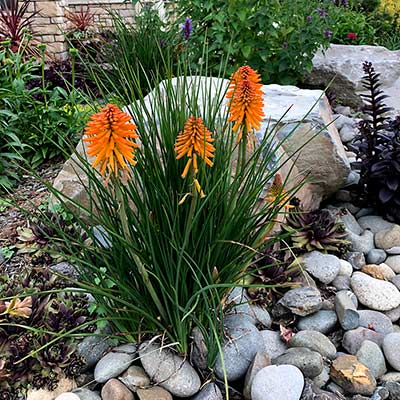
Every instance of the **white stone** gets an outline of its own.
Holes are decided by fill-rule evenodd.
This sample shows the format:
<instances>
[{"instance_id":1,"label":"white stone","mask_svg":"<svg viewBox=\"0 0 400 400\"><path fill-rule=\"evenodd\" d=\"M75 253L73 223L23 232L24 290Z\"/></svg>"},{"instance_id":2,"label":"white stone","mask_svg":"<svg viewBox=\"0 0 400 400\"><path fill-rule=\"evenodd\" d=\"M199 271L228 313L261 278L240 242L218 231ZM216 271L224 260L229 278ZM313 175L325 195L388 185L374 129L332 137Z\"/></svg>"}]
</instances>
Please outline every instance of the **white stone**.
<instances>
[{"instance_id":1,"label":"white stone","mask_svg":"<svg viewBox=\"0 0 400 400\"><path fill-rule=\"evenodd\" d=\"M340 264L340 267L338 275L340 275L351 276L353 272L353 268L350 262L349 262L345 260L341 259L339 260Z\"/></svg>"},{"instance_id":2,"label":"white stone","mask_svg":"<svg viewBox=\"0 0 400 400\"><path fill-rule=\"evenodd\" d=\"M355 272L351 279L351 286L359 301L363 305L377 311L387 311L395 308L400 305L400 291L391 283L386 281L375 279L364 273L360 272Z\"/></svg>"},{"instance_id":3,"label":"white stone","mask_svg":"<svg viewBox=\"0 0 400 400\"><path fill-rule=\"evenodd\" d=\"M277 366L273 365L264 368L258 372L253 381L251 392L251 396L252 400L299 400L301 396L304 384L304 378L302 373L296 366L286 365Z\"/></svg>"}]
</instances>

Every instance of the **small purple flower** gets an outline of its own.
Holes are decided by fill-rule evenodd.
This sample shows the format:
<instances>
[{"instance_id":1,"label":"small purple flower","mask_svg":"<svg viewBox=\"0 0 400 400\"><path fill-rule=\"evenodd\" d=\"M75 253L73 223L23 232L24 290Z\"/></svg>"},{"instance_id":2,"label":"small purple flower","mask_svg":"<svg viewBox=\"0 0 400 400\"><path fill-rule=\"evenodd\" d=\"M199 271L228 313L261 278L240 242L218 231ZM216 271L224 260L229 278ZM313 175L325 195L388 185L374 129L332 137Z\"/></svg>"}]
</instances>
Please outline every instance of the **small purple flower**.
<instances>
[{"instance_id":1,"label":"small purple flower","mask_svg":"<svg viewBox=\"0 0 400 400\"><path fill-rule=\"evenodd\" d=\"M318 15L322 18L325 18L328 14L324 9L320 8L318 8L317 11Z\"/></svg>"},{"instance_id":2,"label":"small purple flower","mask_svg":"<svg viewBox=\"0 0 400 400\"><path fill-rule=\"evenodd\" d=\"M284 49L287 49L288 47L288 42L284 42L282 45L283 50Z\"/></svg>"},{"instance_id":3,"label":"small purple flower","mask_svg":"<svg viewBox=\"0 0 400 400\"><path fill-rule=\"evenodd\" d=\"M342 0L342 4L344 7L348 7L349 5L349 1L347 0Z\"/></svg>"},{"instance_id":4,"label":"small purple flower","mask_svg":"<svg viewBox=\"0 0 400 400\"><path fill-rule=\"evenodd\" d=\"M161 48L165 48L167 45L167 41L164 39L160 39L159 43Z\"/></svg>"},{"instance_id":5,"label":"small purple flower","mask_svg":"<svg viewBox=\"0 0 400 400\"><path fill-rule=\"evenodd\" d=\"M191 18L187 17L181 27L182 29L182 33L185 40L188 40L192 33L193 29L192 21Z\"/></svg>"},{"instance_id":6,"label":"small purple flower","mask_svg":"<svg viewBox=\"0 0 400 400\"><path fill-rule=\"evenodd\" d=\"M311 23L313 19L314 18L310 15L309 14L306 18L307 23Z\"/></svg>"},{"instance_id":7,"label":"small purple flower","mask_svg":"<svg viewBox=\"0 0 400 400\"><path fill-rule=\"evenodd\" d=\"M324 36L327 38L328 38L332 37L333 33L333 32L329 30L325 30L324 32Z\"/></svg>"}]
</instances>

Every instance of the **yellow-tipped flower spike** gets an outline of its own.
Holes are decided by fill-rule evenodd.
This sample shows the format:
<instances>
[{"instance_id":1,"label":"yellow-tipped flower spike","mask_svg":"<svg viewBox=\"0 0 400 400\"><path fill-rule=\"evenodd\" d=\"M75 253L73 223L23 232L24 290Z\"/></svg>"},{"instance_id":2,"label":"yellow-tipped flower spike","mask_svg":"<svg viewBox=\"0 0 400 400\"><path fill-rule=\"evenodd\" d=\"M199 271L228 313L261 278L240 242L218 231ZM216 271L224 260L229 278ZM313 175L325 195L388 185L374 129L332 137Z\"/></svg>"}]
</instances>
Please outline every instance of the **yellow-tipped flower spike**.
<instances>
[{"instance_id":1,"label":"yellow-tipped flower spike","mask_svg":"<svg viewBox=\"0 0 400 400\"><path fill-rule=\"evenodd\" d=\"M248 66L244 66L239 68L232 76L227 96L229 100L229 120L234 122L233 131L238 133L238 141L241 140L244 127L245 127L249 134L253 129L257 130L261 127L261 123L264 116L263 107L264 107L262 87L259 74Z\"/></svg>"},{"instance_id":2,"label":"yellow-tipped flower spike","mask_svg":"<svg viewBox=\"0 0 400 400\"><path fill-rule=\"evenodd\" d=\"M265 198L266 201L272 204L276 203L280 206L283 206L287 210L293 208L294 206L289 204L289 197L286 191L283 187L283 183L282 178L279 172L274 176L274 180L268 190L267 194Z\"/></svg>"},{"instance_id":3,"label":"yellow-tipped flower spike","mask_svg":"<svg viewBox=\"0 0 400 400\"><path fill-rule=\"evenodd\" d=\"M88 148L87 155L96 157L93 163L93 167L100 165L100 172L103 176L107 174L108 178L113 174L117 177L119 170L128 170L130 165L136 165L134 157L135 149L140 146L133 140L139 138L136 132L136 125L130 122L131 118L128 114L121 111L116 105L108 104L96 114L92 115L85 129L85 137L83 140L88 143Z\"/></svg>"},{"instance_id":4,"label":"yellow-tipped flower spike","mask_svg":"<svg viewBox=\"0 0 400 400\"><path fill-rule=\"evenodd\" d=\"M213 166L212 159L214 156L215 147L211 144L214 140L211 135L211 133L205 126L202 119L191 116L185 123L183 132L180 132L176 140L175 147L175 151L177 154L176 159L178 160L187 155L188 160L181 176L185 178L191 166L193 166L195 174L198 172L198 167L197 156L204 160L205 163L211 167Z\"/></svg>"}]
</instances>

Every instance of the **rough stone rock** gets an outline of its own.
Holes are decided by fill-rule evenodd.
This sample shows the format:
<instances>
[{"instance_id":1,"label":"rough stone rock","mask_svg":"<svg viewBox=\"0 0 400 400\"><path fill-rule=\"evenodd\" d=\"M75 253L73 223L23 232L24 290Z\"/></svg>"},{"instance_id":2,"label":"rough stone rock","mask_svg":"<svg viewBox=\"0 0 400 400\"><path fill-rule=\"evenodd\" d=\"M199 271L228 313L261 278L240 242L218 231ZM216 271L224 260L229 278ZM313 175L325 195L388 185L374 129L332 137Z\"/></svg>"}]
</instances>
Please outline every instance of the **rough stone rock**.
<instances>
[{"instance_id":1,"label":"rough stone rock","mask_svg":"<svg viewBox=\"0 0 400 400\"><path fill-rule=\"evenodd\" d=\"M207 383L197 395L192 398L192 400L223 400L223 396L220 389L218 387L215 383Z\"/></svg>"},{"instance_id":2,"label":"rough stone rock","mask_svg":"<svg viewBox=\"0 0 400 400\"><path fill-rule=\"evenodd\" d=\"M375 235L375 244L377 248L385 249L389 249L391 248L400 246L400 226L398 225L394 225L390 228L379 232Z\"/></svg>"},{"instance_id":3,"label":"rough stone rock","mask_svg":"<svg viewBox=\"0 0 400 400\"><path fill-rule=\"evenodd\" d=\"M363 342L366 340L372 341L380 346L382 345L384 336L382 333L379 333L372 330L361 327L353 330L348 331L344 334L342 344L345 349L351 354L356 354L361 347Z\"/></svg>"},{"instance_id":4,"label":"rough stone rock","mask_svg":"<svg viewBox=\"0 0 400 400\"><path fill-rule=\"evenodd\" d=\"M88 389L84 388L79 388L72 391L78 396L80 400L101 400L101 398L99 394L98 393Z\"/></svg>"},{"instance_id":5,"label":"rough stone rock","mask_svg":"<svg viewBox=\"0 0 400 400\"><path fill-rule=\"evenodd\" d=\"M384 314L383 313L371 310L357 310L360 317L359 324L362 327L366 328L371 329L377 332L385 335L393 332L393 325L389 317Z\"/></svg>"},{"instance_id":6,"label":"rough stone rock","mask_svg":"<svg viewBox=\"0 0 400 400\"><path fill-rule=\"evenodd\" d=\"M188 397L194 395L199 391L201 383L199 376L190 363L174 353L170 350L165 348L160 348L159 344L144 342L139 349L139 355L144 369L152 381L161 386L175 396L180 397Z\"/></svg>"},{"instance_id":7,"label":"rough stone rock","mask_svg":"<svg viewBox=\"0 0 400 400\"><path fill-rule=\"evenodd\" d=\"M57 396L70 391L76 388L76 385L74 381L63 377L60 380L57 387L54 391L51 391L43 389L36 390L30 389L28 391L26 400L54 400Z\"/></svg>"},{"instance_id":8,"label":"rough stone rock","mask_svg":"<svg viewBox=\"0 0 400 400\"><path fill-rule=\"evenodd\" d=\"M354 269L358 270L362 268L366 263L364 254L361 252L349 252L347 255L347 259L350 263Z\"/></svg>"},{"instance_id":9,"label":"rough stone rock","mask_svg":"<svg viewBox=\"0 0 400 400\"><path fill-rule=\"evenodd\" d=\"M319 332L310 330L305 330L299 332L292 337L288 343L288 347L304 347L317 352L323 356L330 359L334 359L336 355L336 348L330 340L326 336Z\"/></svg>"},{"instance_id":10,"label":"rough stone rock","mask_svg":"<svg viewBox=\"0 0 400 400\"><path fill-rule=\"evenodd\" d=\"M286 345L282 340L279 332L270 330L264 330L260 331L265 349L265 352L269 355L271 359L275 358L284 353L287 349Z\"/></svg>"},{"instance_id":11,"label":"rough stone rock","mask_svg":"<svg viewBox=\"0 0 400 400\"><path fill-rule=\"evenodd\" d=\"M335 308L338 319L343 329L348 330L353 329L359 326L359 315L357 310L357 306L351 297L355 296L349 291L339 291L335 297Z\"/></svg>"},{"instance_id":12,"label":"rough stone rock","mask_svg":"<svg viewBox=\"0 0 400 400\"><path fill-rule=\"evenodd\" d=\"M101 358L97 364L94 371L94 377L96 381L100 383L104 383L110 379L118 376L128 368L135 358L135 354L124 353L120 352L110 352Z\"/></svg>"},{"instance_id":13,"label":"rough stone rock","mask_svg":"<svg viewBox=\"0 0 400 400\"><path fill-rule=\"evenodd\" d=\"M368 263L371 264L380 264L386 261L387 255L385 251L381 249L373 249L369 251L366 258Z\"/></svg>"},{"instance_id":14,"label":"rough stone rock","mask_svg":"<svg viewBox=\"0 0 400 400\"><path fill-rule=\"evenodd\" d=\"M299 369L290 365L283 365L277 366L273 365L264 368L255 376L251 390L251 396L252 400L299 400L303 391L304 381L303 375Z\"/></svg>"},{"instance_id":15,"label":"rough stone rock","mask_svg":"<svg viewBox=\"0 0 400 400\"><path fill-rule=\"evenodd\" d=\"M351 276L353 272L353 268L352 264L349 261L341 259L339 260L340 264L340 269L338 275L342 275L351 277Z\"/></svg>"},{"instance_id":16,"label":"rough stone rock","mask_svg":"<svg viewBox=\"0 0 400 400\"><path fill-rule=\"evenodd\" d=\"M322 373L323 367L323 359L321 355L317 352L308 349L303 347L295 347L289 349L283 354L273 359L272 362L273 365L293 365L300 369L304 375L304 376L312 379Z\"/></svg>"},{"instance_id":17,"label":"rough stone rock","mask_svg":"<svg viewBox=\"0 0 400 400\"><path fill-rule=\"evenodd\" d=\"M397 371L400 371L400 333L391 333L385 336L383 343L383 350L387 361L391 366L391 367Z\"/></svg>"},{"instance_id":18,"label":"rough stone rock","mask_svg":"<svg viewBox=\"0 0 400 400\"><path fill-rule=\"evenodd\" d=\"M313 59L313 70L306 78L306 82L313 87L326 87L331 84L331 88L337 93L338 100L342 103L358 109L362 104L359 94L365 91L362 84L363 71L361 67L362 63L368 60L372 62L376 71L381 74L382 90L391 97L385 100L388 106L393 107L398 110L400 109L397 97L399 91L400 65L400 51L391 51L383 47L377 46L341 45L331 44L329 49L317 52Z\"/></svg>"},{"instance_id":19,"label":"rough stone rock","mask_svg":"<svg viewBox=\"0 0 400 400\"><path fill-rule=\"evenodd\" d=\"M306 330L312 330L320 332L324 334L330 333L336 325L338 320L337 315L335 311L325 310L321 310L314 314L304 317L300 318L297 324L297 327L299 331Z\"/></svg>"},{"instance_id":20,"label":"rough stone rock","mask_svg":"<svg viewBox=\"0 0 400 400\"><path fill-rule=\"evenodd\" d=\"M71 392L67 392L59 395L54 399L57 400L80 400L80 398L75 394Z\"/></svg>"},{"instance_id":21,"label":"rough stone rock","mask_svg":"<svg viewBox=\"0 0 400 400\"><path fill-rule=\"evenodd\" d=\"M382 263L378 265L374 264L368 264L364 266L361 268L361 272L363 272L373 277L373 278L382 280L391 281L391 280L395 275L394 271L387 265L384 263Z\"/></svg>"},{"instance_id":22,"label":"rough stone rock","mask_svg":"<svg viewBox=\"0 0 400 400\"><path fill-rule=\"evenodd\" d=\"M338 274L340 269L340 260L336 256L322 253L318 251L313 251L303 255L301 258L304 268L309 273L323 283L328 284L332 282Z\"/></svg>"},{"instance_id":23,"label":"rough stone rock","mask_svg":"<svg viewBox=\"0 0 400 400\"><path fill-rule=\"evenodd\" d=\"M354 124L354 119L350 117L339 113L338 115L337 113L333 115L334 121L336 127L339 131L346 125L350 125L350 126Z\"/></svg>"},{"instance_id":24,"label":"rough stone rock","mask_svg":"<svg viewBox=\"0 0 400 400\"><path fill-rule=\"evenodd\" d=\"M139 366L133 365L128 368L119 378L124 385L129 389L135 393L139 388L145 388L150 385L150 380L143 368Z\"/></svg>"},{"instance_id":25,"label":"rough stone rock","mask_svg":"<svg viewBox=\"0 0 400 400\"><path fill-rule=\"evenodd\" d=\"M251 400L251 388L254 378L259 371L267 366L271 365L271 359L268 353L260 353L258 352L254 358L247 372L245 377L244 384L243 395L246 400Z\"/></svg>"},{"instance_id":26,"label":"rough stone rock","mask_svg":"<svg viewBox=\"0 0 400 400\"><path fill-rule=\"evenodd\" d=\"M336 288L336 290L340 291L343 290L350 290L350 277L346 275L339 275L332 281L331 285Z\"/></svg>"},{"instance_id":27,"label":"rough stone rock","mask_svg":"<svg viewBox=\"0 0 400 400\"><path fill-rule=\"evenodd\" d=\"M389 266L396 274L400 274L400 255L392 255L386 258L385 264Z\"/></svg>"},{"instance_id":28,"label":"rough stone rock","mask_svg":"<svg viewBox=\"0 0 400 400\"><path fill-rule=\"evenodd\" d=\"M306 316L310 314L314 313L320 310L322 306L322 300L321 295L318 289L311 287L304 287L302 288L297 288L286 292L284 296L278 303L288 309L294 314L301 316Z\"/></svg>"},{"instance_id":29,"label":"rough stone rock","mask_svg":"<svg viewBox=\"0 0 400 400\"><path fill-rule=\"evenodd\" d=\"M378 378L386 373L387 370L384 356L382 351L380 347L375 343L366 339L362 344L359 350L357 351L356 356L361 363L368 367L370 371L374 378Z\"/></svg>"},{"instance_id":30,"label":"rough stone rock","mask_svg":"<svg viewBox=\"0 0 400 400\"><path fill-rule=\"evenodd\" d=\"M255 326L249 322L247 318L236 315L232 315L225 318L226 337L222 345L222 350L225 366L225 370L228 381L234 381L244 376L255 356L258 351L264 351L262 335ZM219 353L215 365L215 373L222 380L224 376L224 370L222 367L222 359Z\"/></svg>"},{"instance_id":31,"label":"rough stone rock","mask_svg":"<svg viewBox=\"0 0 400 400\"><path fill-rule=\"evenodd\" d=\"M101 394L102 400L134 400L134 395L123 383L118 380L113 378L113 379L108 380L106 384L102 387Z\"/></svg>"},{"instance_id":32,"label":"rough stone rock","mask_svg":"<svg viewBox=\"0 0 400 400\"><path fill-rule=\"evenodd\" d=\"M359 361L369 368L371 373L374 378L378 378L383 375L386 371L386 365L385 358L380 347L375 343L369 340L365 340L358 351L356 355Z\"/></svg>"},{"instance_id":33,"label":"rough stone rock","mask_svg":"<svg viewBox=\"0 0 400 400\"><path fill-rule=\"evenodd\" d=\"M374 248L374 235L371 231L365 230L361 235L357 235L352 232L348 230L347 231L348 235L347 238L351 243L351 251L354 252L360 252L364 254L365 255L371 250Z\"/></svg>"},{"instance_id":34,"label":"rough stone rock","mask_svg":"<svg viewBox=\"0 0 400 400\"><path fill-rule=\"evenodd\" d=\"M366 230L367 229L375 233L392 228L394 224L390 222L379 216L373 215L367 215L358 219L358 222L362 229Z\"/></svg>"},{"instance_id":35,"label":"rough stone rock","mask_svg":"<svg viewBox=\"0 0 400 400\"><path fill-rule=\"evenodd\" d=\"M367 367L358 361L357 357L349 355L345 355L337 358L332 363L330 375L333 381L335 382L349 393L353 394L372 395L376 387L376 381Z\"/></svg>"},{"instance_id":36,"label":"rough stone rock","mask_svg":"<svg viewBox=\"0 0 400 400\"><path fill-rule=\"evenodd\" d=\"M302 202L308 210L318 207L321 200L334 193L344 185L350 172L349 163L335 125L331 123L333 119L330 107L325 96L320 97L322 93L318 91L303 90L290 86L269 85L263 87L266 98L264 109L266 123L270 118L272 125L279 124L278 138L283 139L296 127L295 133L286 140L283 145L285 152L289 155L293 154L294 149L298 149L312 138L296 156L296 166L300 176L308 177L310 183L306 185L307 194L302 196ZM290 109L287 113L282 119L283 111ZM328 127L316 134L323 126ZM302 120L304 121L299 125L297 123ZM318 165L318 170L313 166ZM304 117L312 109L311 113Z\"/></svg>"},{"instance_id":37,"label":"rough stone rock","mask_svg":"<svg viewBox=\"0 0 400 400\"><path fill-rule=\"evenodd\" d=\"M136 393L139 399L140 400L173 400L173 398L171 394L166 390L161 387L150 387L152 388L144 389L138 389L137 393Z\"/></svg>"},{"instance_id":38,"label":"rough stone rock","mask_svg":"<svg viewBox=\"0 0 400 400\"><path fill-rule=\"evenodd\" d=\"M369 308L379 311L388 311L400 305L400 292L394 285L389 282L376 279L369 276L361 272L355 272L351 279L351 286L360 303Z\"/></svg>"}]
</instances>

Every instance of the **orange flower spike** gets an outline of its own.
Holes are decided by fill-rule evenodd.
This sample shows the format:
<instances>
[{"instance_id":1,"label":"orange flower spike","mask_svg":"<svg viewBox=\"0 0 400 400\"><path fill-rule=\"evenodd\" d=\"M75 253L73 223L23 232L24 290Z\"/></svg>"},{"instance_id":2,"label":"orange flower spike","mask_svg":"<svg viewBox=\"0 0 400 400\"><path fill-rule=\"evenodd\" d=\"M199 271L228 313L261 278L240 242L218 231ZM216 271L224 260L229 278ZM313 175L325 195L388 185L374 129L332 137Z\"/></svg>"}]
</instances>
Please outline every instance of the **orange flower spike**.
<instances>
[{"instance_id":1,"label":"orange flower spike","mask_svg":"<svg viewBox=\"0 0 400 400\"><path fill-rule=\"evenodd\" d=\"M175 147L175 151L177 154L176 159L178 160L187 155L188 160L181 176L185 178L192 165L196 174L198 171L198 162L197 157L200 157L205 163L211 167L213 166L212 159L214 156L215 147L211 144L214 140L211 135L211 133L205 126L202 119L191 116L185 123L183 132L180 132L176 140Z\"/></svg>"},{"instance_id":2,"label":"orange flower spike","mask_svg":"<svg viewBox=\"0 0 400 400\"><path fill-rule=\"evenodd\" d=\"M117 175L120 169L127 170L129 164L135 165L134 150L140 146L133 140L139 138L136 132L136 125L130 122L131 118L128 114L122 111L116 106L108 103L107 106L92 116L86 127L84 141L88 143L88 148L87 155L96 157L93 163L93 167L100 165L100 173L104 176L107 170L109 175L113 174Z\"/></svg>"},{"instance_id":3,"label":"orange flower spike","mask_svg":"<svg viewBox=\"0 0 400 400\"><path fill-rule=\"evenodd\" d=\"M227 96L228 99L230 99L228 104L230 113L229 120L234 122L233 130L234 132L239 131L238 141L240 141L242 133L243 125L245 125L248 133L253 129L257 130L260 129L262 120L264 116L263 107L264 107L262 87L260 76L259 74L248 66L244 66L239 68L232 76Z\"/></svg>"},{"instance_id":4,"label":"orange flower spike","mask_svg":"<svg viewBox=\"0 0 400 400\"><path fill-rule=\"evenodd\" d=\"M227 96L228 99L232 97L233 94L237 84L244 80L248 80L255 83L256 84L261 84L261 78L259 74L254 70L250 67L246 65L239 68L235 73L231 75L231 79Z\"/></svg>"}]
</instances>

